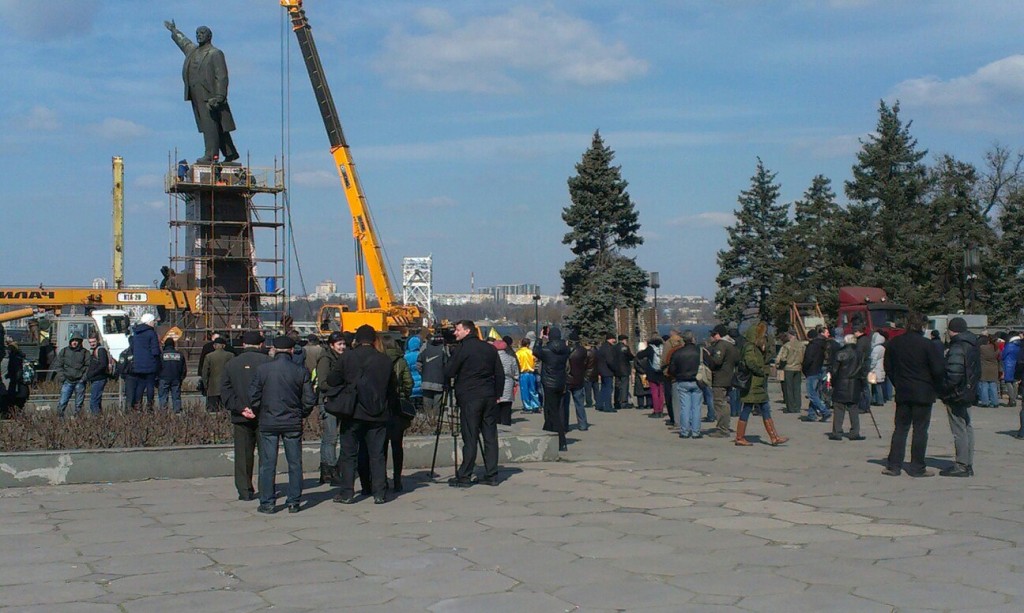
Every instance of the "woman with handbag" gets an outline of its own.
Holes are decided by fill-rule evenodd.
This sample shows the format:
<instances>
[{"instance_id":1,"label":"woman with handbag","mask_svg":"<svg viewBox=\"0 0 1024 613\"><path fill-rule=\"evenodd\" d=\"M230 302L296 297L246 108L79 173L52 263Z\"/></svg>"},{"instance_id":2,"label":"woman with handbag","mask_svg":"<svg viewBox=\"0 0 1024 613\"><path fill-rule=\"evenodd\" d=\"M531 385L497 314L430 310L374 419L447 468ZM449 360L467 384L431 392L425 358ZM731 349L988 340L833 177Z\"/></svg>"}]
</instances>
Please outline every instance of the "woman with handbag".
<instances>
[{"instance_id":1,"label":"woman with handbag","mask_svg":"<svg viewBox=\"0 0 1024 613\"><path fill-rule=\"evenodd\" d=\"M403 439L405 430L411 425L416 413L412 400L413 378L404 354L394 339L378 335L378 339L384 352L392 361L397 389L389 391L389 402L392 406L390 419L387 424L387 443L391 451L393 471L392 489L396 492L403 491L401 476L404 459Z\"/></svg>"}]
</instances>

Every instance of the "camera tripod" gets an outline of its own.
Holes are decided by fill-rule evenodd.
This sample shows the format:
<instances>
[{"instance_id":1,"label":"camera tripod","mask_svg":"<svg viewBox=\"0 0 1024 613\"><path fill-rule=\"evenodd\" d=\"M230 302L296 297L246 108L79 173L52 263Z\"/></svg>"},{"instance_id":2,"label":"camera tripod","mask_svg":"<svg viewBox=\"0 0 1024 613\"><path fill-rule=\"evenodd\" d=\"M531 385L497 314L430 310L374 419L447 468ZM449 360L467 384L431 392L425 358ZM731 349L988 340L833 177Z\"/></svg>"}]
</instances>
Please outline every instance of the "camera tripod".
<instances>
[{"instance_id":1,"label":"camera tripod","mask_svg":"<svg viewBox=\"0 0 1024 613\"><path fill-rule=\"evenodd\" d=\"M458 405L455 401L454 394L450 386L446 386L442 394L436 419L435 438L432 461L429 475L431 479L436 481L439 477L435 471L439 442L442 431L447 424L452 437L453 451L453 470L457 475L458 463L458 439L461 433L461 423Z\"/></svg>"}]
</instances>

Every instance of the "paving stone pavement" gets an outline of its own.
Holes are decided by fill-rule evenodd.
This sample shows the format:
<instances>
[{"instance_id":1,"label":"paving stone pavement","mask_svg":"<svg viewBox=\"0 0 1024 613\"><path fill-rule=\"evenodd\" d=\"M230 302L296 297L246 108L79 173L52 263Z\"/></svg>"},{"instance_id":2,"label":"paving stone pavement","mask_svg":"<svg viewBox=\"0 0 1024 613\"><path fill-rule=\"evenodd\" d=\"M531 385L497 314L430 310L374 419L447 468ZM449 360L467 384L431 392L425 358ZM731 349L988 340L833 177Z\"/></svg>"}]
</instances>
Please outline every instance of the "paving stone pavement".
<instances>
[{"instance_id":1,"label":"paving stone pavement","mask_svg":"<svg viewBox=\"0 0 1024 613\"><path fill-rule=\"evenodd\" d=\"M560 462L503 467L500 486L456 490L428 480L425 471L412 471L403 494L381 507L365 499L350 507L331 503L331 491L307 473L303 513L256 514L256 503L236 501L231 478L0 489L0 611L349 611L368 612L725 611L1024 611L1024 483L1020 469L1024 443L1008 436L1017 419L1014 409L973 409L977 443L976 476L972 479L888 477L879 474L891 431L892 405L875 409L883 438L863 419L867 441L828 441L826 424L798 422L795 415L776 415L776 426L792 441L781 448L768 446L759 419L750 423L756 445L743 449L719 439L684 440L639 409L592 414L589 432L570 432L570 448ZM951 461L953 449L944 411L937 405L930 432L929 463L939 469ZM539 427L540 416L518 416Z\"/></svg>"}]
</instances>

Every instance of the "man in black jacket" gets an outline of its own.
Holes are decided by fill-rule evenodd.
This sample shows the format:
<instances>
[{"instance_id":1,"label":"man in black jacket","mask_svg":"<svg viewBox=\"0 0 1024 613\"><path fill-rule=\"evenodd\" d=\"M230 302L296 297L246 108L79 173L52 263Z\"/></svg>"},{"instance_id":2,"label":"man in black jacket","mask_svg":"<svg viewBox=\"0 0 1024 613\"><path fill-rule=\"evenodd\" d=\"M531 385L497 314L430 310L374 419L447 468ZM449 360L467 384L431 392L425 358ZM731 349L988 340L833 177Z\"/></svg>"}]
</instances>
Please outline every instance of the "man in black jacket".
<instances>
[{"instance_id":1,"label":"man in black jacket","mask_svg":"<svg viewBox=\"0 0 1024 613\"><path fill-rule=\"evenodd\" d=\"M257 510L262 513L273 513L276 494L275 479L279 442L283 440L289 480L286 503L289 513L299 512L302 489L302 453L301 444L303 421L311 413L316 401L309 372L302 366L292 362L292 353L295 343L292 338L283 335L275 338L273 344L276 351L274 360L258 365L249 387L250 408L242 413L246 418L259 418L259 483L260 505Z\"/></svg>"},{"instance_id":2,"label":"man in black jacket","mask_svg":"<svg viewBox=\"0 0 1024 613\"><path fill-rule=\"evenodd\" d=\"M831 342L825 333L812 329L808 333L809 342L805 350L802 365L802 372L806 380L806 388L809 399L808 415L799 418L803 421L827 421L831 416L831 412L822 400L819 394L819 386L822 382L826 362L830 362L829 358Z\"/></svg>"},{"instance_id":3,"label":"man in black jacket","mask_svg":"<svg viewBox=\"0 0 1024 613\"><path fill-rule=\"evenodd\" d=\"M600 378L600 387L596 401L596 409L601 412L614 412L612 400L615 377L615 368L619 353L616 346L616 338L614 334L608 333L604 342L596 352L597 371Z\"/></svg>"},{"instance_id":4,"label":"man in black jacket","mask_svg":"<svg viewBox=\"0 0 1024 613\"><path fill-rule=\"evenodd\" d=\"M586 432L589 428L586 412L585 391L588 362L588 350L578 338L569 337L574 344L568 360L567 383L567 394L563 404L563 417L568 428L569 403L570 399L575 406L577 422L577 430Z\"/></svg>"},{"instance_id":5,"label":"man in black jacket","mask_svg":"<svg viewBox=\"0 0 1024 613\"><path fill-rule=\"evenodd\" d=\"M102 413L102 397L108 377L113 374L110 370L110 357L107 349L101 344L98 333L91 332L88 339L90 354L90 361L85 380L89 383L90 391L90 412L95 415Z\"/></svg>"},{"instance_id":6,"label":"man in black jacket","mask_svg":"<svg viewBox=\"0 0 1024 613\"><path fill-rule=\"evenodd\" d=\"M844 336L844 347L836 353L829 368L833 388L832 395L834 412L832 431L829 435L829 439L835 441L842 440L844 416L847 412L850 417L849 440L862 440L866 438L860 434L859 414L861 409L861 400L865 382L863 374L866 362L860 351L858 337L854 334Z\"/></svg>"},{"instance_id":7,"label":"man in black jacket","mask_svg":"<svg viewBox=\"0 0 1024 613\"><path fill-rule=\"evenodd\" d=\"M567 451L566 430L568 424L562 409L567 380L567 368L570 350L561 337L561 331L557 328L551 328L547 337L543 337L534 345L533 354L542 364L541 384L544 391L544 419L543 430L558 433L560 451Z\"/></svg>"},{"instance_id":8,"label":"man in black jacket","mask_svg":"<svg viewBox=\"0 0 1024 613\"><path fill-rule=\"evenodd\" d=\"M471 487L477 452L477 438L482 434L483 438L485 475L481 482L487 485L497 485L498 440L497 435L497 400L504 390L504 374L498 354L494 347L478 338L475 325L471 320L463 320L455 323L455 336L458 342L445 369L445 380L454 380L456 399L460 409L461 434L463 442L463 460L455 475L448 483L453 487Z\"/></svg>"},{"instance_id":9,"label":"man in black jacket","mask_svg":"<svg viewBox=\"0 0 1024 613\"><path fill-rule=\"evenodd\" d=\"M252 481L254 464L254 456L258 442L258 420L256 414L252 411L249 390L257 367L270 361L270 357L260 349L264 341L259 332L249 331L242 335L242 353L227 363L224 369L221 385L222 402L228 409L233 427L234 455L234 480L239 500L250 501L255 498Z\"/></svg>"},{"instance_id":10,"label":"man in black jacket","mask_svg":"<svg viewBox=\"0 0 1024 613\"><path fill-rule=\"evenodd\" d=\"M925 457L932 406L943 383L944 367L943 356L934 343L924 337L923 330L927 320L921 313L911 312L908 317L907 332L889 341L884 359L886 375L893 383L895 388L895 425L886 467L882 472L886 475L897 476L901 475L907 437L912 426L911 461L907 471L910 476L917 477L934 476L926 469Z\"/></svg>"},{"instance_id":11,"label":"man in black jacket","mask_svg":"<svg viewBox=\"0 0 1024 613\"><path fill-rule=\"evenodd\" d=\"M328 411L335 399L354 393L356 397L352 414L339 416L339 430L340 448L339 469L341 486L333 501L344 504L355 503L354 485L358 462L360 443L364 445L368 456L370 475L369 479L375 504L385 504L387 432L387 426L392 417L389 396L397 394L397 384L391 359L375 348L376 332L367 324L356 329L353 348L346 349L335 361L327 381ZM364 491L367 484L362 482Z\"/></svg>"},{"instance_id":12,"label":"man in black jacket","mask_svg":"<svg viewBox=\"0 0 1024 613\"><path fill-rule=\"evenodd\" d=\"M447 359L447 351L442 333L438 332L432 336L430 343L423 347L417 357L416 367L421 377L421 387L423 394L423 410L427 416L436 417L439 413L445 385L444 370Z\"/></svg>"},{"instance_id":13,"label":"man in black jacket","mask_svg":"<svg viewBox=\"0 0 1024 613\"><path fill-rule=\"evenodd\" d=\"M177 350L173 339L169 338L164 341L163 351L161 355L161 365L158 377L158 406L162 411L167 408L169 398L175 414L181 413L182 408L181 395L181 384L187 373L187 364L184 356Z\"/></svg>"},{"instance_id":14,"label":"man in black jacket","mask_svg":"<svg viewBox=\"0 0 1024 613\"><path fill-rule=\"evenodd\" d=\"M614 409L624 408L622 409L633 408L630 404L629 391L631 386L630 381L634 356L629 347L629 337L623 334L618 336L618 341L616 345L617 352L614 371L615 377L615 392Z\"/></svg>"},{"instance_id":15,"label":"man in black jacket","mask_svg":"<svg viewBox=\"0 0 1024 613\"><path fill-rule=\"evenodd\" d=\"M980 356L977 337L967 329L967 322L959 316L950 320L947 329L950 341L945 363L945 374L942 398L945 402L955 449L955 464L940 471L940 475L955 477L973 477L974 435L970 417L969 409L977 399L977 390L981 375Z\"/></svg>"},{"instance_id":16,"label":"man in black jacket","mask_svg":"<svg viewBox=\"0 0 1024 613\"><path fill-rule=\"evenodd\" d=\"M86 377L91 358L90 353L82 347L82 336L74 335L70 340L68 346L63 348L59 353L54 367L61 385L57 411L59 415L63 418L73 392L75 397L75 404L72 415L77 415L82 409L84 405L86 381Z\"/></svg>"}]
</instances>

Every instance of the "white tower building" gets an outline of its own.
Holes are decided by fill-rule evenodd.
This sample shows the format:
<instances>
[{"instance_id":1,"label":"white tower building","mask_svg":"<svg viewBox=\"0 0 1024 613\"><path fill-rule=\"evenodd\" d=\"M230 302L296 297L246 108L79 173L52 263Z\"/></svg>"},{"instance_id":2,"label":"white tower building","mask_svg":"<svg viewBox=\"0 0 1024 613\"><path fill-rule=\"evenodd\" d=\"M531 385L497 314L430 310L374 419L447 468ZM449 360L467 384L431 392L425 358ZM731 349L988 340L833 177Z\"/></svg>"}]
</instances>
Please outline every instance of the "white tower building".
<instances>
[{"instance_id":1,"label":"white tower building","mask_svg":"<svg viewBox=\"0 0 1024 613\"><path fill-rule=\"evenodd\" d=\"M425 257L404 257L403 262L403 302L407 305L419 305L425 319L433 321L432 304L433 299L432 286L432 254Z\"/></svg>"}]
</instances>

